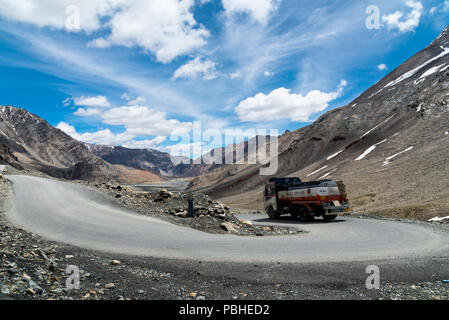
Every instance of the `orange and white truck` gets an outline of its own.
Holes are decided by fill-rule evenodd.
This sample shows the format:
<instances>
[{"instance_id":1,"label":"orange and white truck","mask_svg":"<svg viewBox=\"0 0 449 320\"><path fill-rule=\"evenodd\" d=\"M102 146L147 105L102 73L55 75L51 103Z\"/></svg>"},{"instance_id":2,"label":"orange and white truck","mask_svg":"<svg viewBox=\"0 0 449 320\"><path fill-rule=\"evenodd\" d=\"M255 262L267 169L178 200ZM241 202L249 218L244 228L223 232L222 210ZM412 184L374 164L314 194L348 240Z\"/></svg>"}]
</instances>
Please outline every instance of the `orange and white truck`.
<instances>
[{"instance_id":1,"label":"orange and white truck","mask_svg":"<svg viewBox=\"0 0 449 320\"><path fill-rule=\"evenodd\" d=\"M308 182L303 182L298 178L271 178L265 187L264 196L264 203L265 209L271 219L278 219L281 215L288 214L295 218L297 218L304 222L308 221L312 221L317 217L323 217L324 220L329 221L335 220L338 215L351 212L351 208L348 200L344 183L340 181L324 180Z\"/></svg>"}]
</instances>

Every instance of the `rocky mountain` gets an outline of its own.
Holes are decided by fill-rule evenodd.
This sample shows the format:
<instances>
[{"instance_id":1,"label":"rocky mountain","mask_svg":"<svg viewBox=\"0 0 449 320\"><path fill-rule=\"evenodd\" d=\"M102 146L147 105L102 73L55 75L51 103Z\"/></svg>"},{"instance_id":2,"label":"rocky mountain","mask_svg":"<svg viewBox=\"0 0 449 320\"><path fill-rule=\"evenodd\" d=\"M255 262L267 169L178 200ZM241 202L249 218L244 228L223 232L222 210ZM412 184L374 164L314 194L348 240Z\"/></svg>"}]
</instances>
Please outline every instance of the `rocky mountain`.
<instances>
[{"instance_id":1,"label":"rocky mountain","mask_svg":"<svg viewBox=\"0 0 449 320\"><path fill-rule=\"evenodd\" d=\"M448 27L429 46L408 60L348 105L328 112L311 125L281 136L279 140L279 170L276 176L300 176L304 181L329 178L344 180L353 203L361 211L387 211L393 214L402 210L408 215L447 213L449 206L449 30ZM260 165L230 165L194 179L190 187L196 190L201 190L228 203L251 208L262 208L262 188L268 178L259 174Z\"/></svg>"},{"instance_id":2,"label":"rocky mountain","mask_svg":"<svg viewBox=\"0 0 449 320\"><path fill-rule=\"evenodd\" d=\"M22 168L18 162L18 159L14 155L9 148L9 147L2 143L0 143L0 165L10 165L18 169Z\"/></svg>"},{"instance_id":3,"label":"rocky mountain","mask_svg":"<svg viewBox=\"0 0 449 320\"><path fill-rule=\"evenodd\" d=\"M19 163L25 167L32 168L58 178L91 180L100 178L112 180L118 175L117 170L100 158L94 155L81 143L72 138L60 130L55 128L39 117L23 109L17 108L10 106L0 106L0 131L1 157L9 164Z\"/></svg>"},{"instance_id":4,"label":"rocky mountain","mask_svg":"<svg viewBox=\"0 0 449 320\"><path fill-rule=\"evenodd\" d=\"M230 145L225 148L216 148L205 154L201 158L178 164L174 171L175 174L182 177L195 177L207 174L219 170L227 164L229 160L232 163L247 163L249 159L254 159L256 155L253 150L249 150L249 144L252 143L257 147L256 139L268 139L265 137L255 137L247 141L246 141ZM217 161L214 159L220 159Z\"/></svg>"},{"instance_id":5,"label":"rocky mountain","mask_svg":"<svg viewBox=\"0 0 449 320\"><path fill-rule=\"evenodd\" d=\"M140 170L148 171L166 178L193 177L199 176L213 171L221 167L226 163L226 159L231 159L235 163L254 158L256 155L250 152L248 145L252 141L259 139L267 139L264 137L254 137L251 140L232 145L226 148L217 148L212 150L199 159L193 160L181 157L171 157L170 154L152 149L132 149L120 146L113 146L89 144L85 144L90 152L111 164L117 166L124 166ZM222 159L216 164L210 164L204 161L206 157Z\"/></svg>"},{"instance_id":6,"label":"rocky mountain","mask_svg":"<svg viewBox=\"0 0 449 320\"><path fill-rule=\"evenodd\" d=\"M149 171L162 176L173 176L173 171L177 165L171 161L170 154L151 149L131 149L119 146L108 146L102 145L86 144L89 151L95 155L114 165L122 165L137 169Z\"/></svg>"}]
</instances>

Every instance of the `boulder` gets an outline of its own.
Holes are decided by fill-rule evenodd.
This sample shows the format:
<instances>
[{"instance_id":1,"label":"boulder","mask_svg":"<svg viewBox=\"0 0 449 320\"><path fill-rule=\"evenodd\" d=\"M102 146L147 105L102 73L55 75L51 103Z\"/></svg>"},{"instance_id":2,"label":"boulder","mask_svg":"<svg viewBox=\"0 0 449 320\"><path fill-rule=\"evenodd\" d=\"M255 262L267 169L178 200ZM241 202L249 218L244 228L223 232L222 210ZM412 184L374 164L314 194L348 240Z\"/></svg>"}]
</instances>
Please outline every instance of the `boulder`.
<instances>
[{"instance_id":1,"label":"boulder","mask_svg":"<svg viewBox=\"0 0 449 320\"><path fill-rule=\"evenodd\" d=\"M181 212L180 212L173 214L177 217L187 217L188 215L189 214L185 211Z\"/></svg>"},{"instance_id":2,"label":"boulder","mask_svg":"<svg viewBox=\"0 0 449 320\"><path fill-rule=\"evenodd\" d=\"M113 283L109 283L105 285L105 289L111 289L115 287L115 284Z\"/></svg>"},{"instance_id":3,"label":"boulder","mask_svg":"<svg viewBox=\"0 0 449 320\"><path fill-rule=\"evenodd\" d=\"M233 224L228 222L225 222L220 225L222 229L228 232L229 233L238 233L238 232Z\"/></svg>"}]
</instances>

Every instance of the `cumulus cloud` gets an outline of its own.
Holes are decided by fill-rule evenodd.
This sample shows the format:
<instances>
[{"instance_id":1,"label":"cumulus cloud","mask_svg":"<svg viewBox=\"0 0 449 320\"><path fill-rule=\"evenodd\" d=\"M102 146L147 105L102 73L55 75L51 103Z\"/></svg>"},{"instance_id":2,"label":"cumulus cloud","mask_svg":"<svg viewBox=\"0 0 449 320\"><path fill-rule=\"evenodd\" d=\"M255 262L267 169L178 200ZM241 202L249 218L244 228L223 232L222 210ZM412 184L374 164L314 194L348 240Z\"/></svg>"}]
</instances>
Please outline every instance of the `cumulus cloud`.
<instances>
[{"instance_id":1,"label":"cumulus cloud","mask_svg":"<svg viewBox=\"0 0 449 320\"><path fill-rule=\"evenodd\" d=\"M131 99L128 94L129 93L124 93L121 95L121 99L124 100L128 101L131 100Z\"/></svg>"},{"instance_id":2,"label":"cumulus cloud","mask_svg":"<svg viewBox=\"0 0 449 320\"><path fill-rule=\"evenodd\" d=\"M182 134L190 132L192 128L192 124L189 122L183 122L173 119L167 119L167 116L165 112L155 110L146 106L124 106L116 108L112 108L101 114L102 122L110 125L125 126L127 133L137 136L140 135L155 136L177 134Z\"/></svg>"},{"instance_id":3,"label":"cumulus cloud","mask_svg":"<svg viewBox=\"0 0 449 320\"><path fill-rule=\"evenodd\" d=\"M385 64L381 64L377 66L378 70L380 71L384 71L388 69L388 66Z\"/></svg>"},{"instance_id":4,"label":"cumulus cloud","mask_svg":"<svg viewBox=\"0 0 449 320\"><path fill-rule=\"evenodd\" d=\"M203 26L198 24L194 18L192 11L195 1L189 0L77 0L74 7L74 0L1 0L0 5L0 14L10 20L31 24L41 27L50 27L55 29L71 31L84 31L88 33L95 31L104 30L106 35L101 38L94 39L90 44L99 47L107 47L115 45L130 47L139 47L154 54L159 62L168 63L178 56L187 54L204 45L209 33ZM79 19L79 28L69 30L68 23L74 13Z\"/></svg>"},{"instance_id":5,"label":"cumulus cloud","mask_svg":"<svg viewBox=\"0 0 449 320\"><path fill-rule=\"evenodd\" d=\"M138 149L162 148L157 146L166 141L167 137L163 136L158 136L152 139L136 140L134 139L137 137L126 132L115 134L109 129L101 130L93 132L81 133L77 132L75 127L65 122L60 122L56 127L61 130L73 138L81 142L93 144L108 145L121 145L128 148Z\"/></svg>"},{"instance_id":6,"label":"cumulus cloud","mask_svg":"<svg viewBox=\"0 0 449 320\"><path fill-rule=\"evenodd\" d=\"M67 22L73 12L70 8L74 4L74 0L23 0L19 1L15 0L2 0L0 3L0 14L8 19L25 23L33 24L42 27L50 27L58 29L67 29ZM79 10L79 17L80 29L89 32L100 29L101 24L99 18L112 12L111 2L106 0L76 0L76 6Z\"/></svg>"},{"instance_id":7,"label":"cumulus cloud","mask_svg":"<svg viewBox=\"0 0 449 320\"><path fill-rule=\"evenodd\" d=\"M154 53L159 62L168 63L178 56L187 54L204 45L210 33L202 26L197 24L191 10L195 3L194 0L131 0L127 1L121 0L120 10L115 11L106 25L110 30L110 34L102 38L95 39L91 44L98 47L106 47L114 45L129 47L137 46Z\"/></svg>"},{"instance_id":8,"label":"cumulus cloud","mask_svg":"<svg viewBox=\"0 0 449 320\"><path fill-rule=\"evenodd\" d=\"M74 99L74 103L76 106L93 107L102 107L107 108L111 107L111 105L106 96L100 96L88 97L82 96Z\"/></svg>"},{"instance_id":9,"label":"cumulus cloud","mask_svg":"<svg viewBox=\"0 0 449 320\"><path fill-rule=\"evenodd\" d=\"M207 59L203 61L200 57L196 57L196 58L183 65L178 69L174 73L173 79L185 78L186 79L195 79L212 80L218 78L218 73L216 70L216 64L212 61Z\"/></svg>"},{"instance_id":10,"label":"cumulus cloud","mask_svg":"<svg viewBox=\"0 0 449 320\"><path fill-rule=\"evenodd\" d=\"M290 119L291 121L306 122L310 121L311 116L326 109L329 105L329 103L342 95L344 87L347 86L347 81L342 80L338 88L335 92L326 93L318 90L313 90L304 96L300 94L291 93L291 90L284 88L277 89L268 94L260 93L253 97L248 98L242 101L235 110L241 121L255 122L276 121L274 120Z\"/></svg>"},{"instance_id":11,"label":"cumulus cloud","mask_svg":"<svg viewBox=\"0 0 449 320\"><path fill-rule=\"evenodd\" d=\"M180 143L159 148L157 148L161 151L166 152L176 157L183 157L191 159L195 159L199 157L204 154L208 153L214 148L208 146L203 142L195 142L193 143Z\"/></svg>"},{"instance_id":12,"label":"cumulus cloud","mask_svg":"<svg viewBox=\"0 0 449 320\"><path fill-rule=\"evenodd\" d=\"M278 7L281 1L279 0L222 0L223 6L228 16L231 16L237 13L246 13L255 21L262 24L266 24L268 21L271 15Z\"/></svg>"},{"instance_id":13,"label":"cumulus cloud","mask_svg":"<svg viewBox=\"0 0 449 320\"><path fill-rule=\"evenodd\" d=\"M75 115L83 117L96 116L101 114L101 110L93 108L89 108L87 109L83 108L79 108L74 114Z\"/></svg>"},{"instance_id":14,"label":"cumulus cloud","mask_svg":"<svg viewBox=\"0 0 449 320\"><path fill-rule=\"evenodd\" d=\"M155 148L162 143L166 141L167 137L163 136L158 136L153 139L137 140L132 140L127 142L123 144L123 146L132 149L146 149Z\"/></svg>"},{"instance_id":15,"label":"cumulus cloud","mask_svg":"<svg viewBox=\"0 0 449 320\"><path fill-rule=\"evenodd\" d=\"M182 135L188 133L192 130L192 122L183 122L173 119L168 119L166 113L141 104L145 102L144 97L139 97L133 100L127 95L121 97L125 100L130 100L126 106L104 108L106 102L110 105L106 97L101 96L95 97L82 97L74 99L75 104L90 105L93 107L84 108L80 108L73 114L82 117L96 116L103 125L107 125L124 127L126 129L121 133L115 134L109 129L102 130L94 132L81 133L77 132L75 128L66 122L60 122L57 127L79 141L96 144L117 145L122 145L132 148L150 148L155 147L165 141L169 135ZM151 139L147 139L147 137L155 137Z\"/></svg>"},{"instance_id":16,"label":"cumulus cloud","mask_svg":"<svg viewBox=\"0 0 449 320\"><path fill-rule=\"evenodd\" d=\"M420 1L409 0L405 4L412 9L410 13L404 18L404 12L399 10L389 15L385 15L381 18L387 25L389 29L397 29L401 32L409 32L413 31L418 27L420 23L420 19L423 13L424 7Z\"/></svg>"},{"instance_id":17,"label":"cumulus cloud","mask_svg":"<svg viewBox=\"0 0 449 320\"><path fill-rule=\"evenodd\" d=\"M75 128L69 124L65 122L60 122L56 127L61 130L73 138L77 140L82 142L94 144L109 145L120 145L134 138L135 137L125 133L115 134L109 129L102 130L94 132L82 133L78 133Z\"/></svg>"},{"instance_id":18,"label":"cumulus cloud","mask_svg":"<svg viewBox=\"0 0 449 320\"><path fill-rule=\"evenodd\" d=\"M146 101L146 99L142 97L137 97L136 99L132 100L127 103L129 105L140 105L145 103Z\"/></svg>"}]
</instances>

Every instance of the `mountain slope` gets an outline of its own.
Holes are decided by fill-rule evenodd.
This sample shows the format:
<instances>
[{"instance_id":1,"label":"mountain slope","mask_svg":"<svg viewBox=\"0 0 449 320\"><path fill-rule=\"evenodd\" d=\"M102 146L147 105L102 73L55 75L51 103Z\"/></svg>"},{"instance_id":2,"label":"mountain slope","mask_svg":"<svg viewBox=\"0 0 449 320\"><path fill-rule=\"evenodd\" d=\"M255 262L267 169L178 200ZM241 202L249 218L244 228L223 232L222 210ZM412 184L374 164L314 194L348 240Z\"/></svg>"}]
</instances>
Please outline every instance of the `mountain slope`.
<instances>
[{"instance_id":1,"label":"mountain slope","mask_svg":"<svg viewBox=\"0 0 449 320\"><path fill-rule=\"evenodd\" d=\"M226 148L217 148L212 150L201 158L194 161L187 158L179 157L171 157L170 154L151 149L132 149L120 146L111 146L103 145L85 144L90 152L115 166L125 166L129 168L151 172L165 178L193 177L205 174L221 168L228 158L235 163L241 161L255 158L256 154L251 153L248 146L249 140L240 143L232 145ZM203 161L207 157L214 158L215 155L221 159L221 164L207 164L211 162ZM255 139L267 139L264 137L253 137L250 141L255 141ZM196 164L200 160L201 164Z\"/></svg>"},{"instance_id":2,"label":"mountain slope","mask_svg":"<svg viewBox=\"0 0 449 320\"><path fill-rule=\"evenodd\" d=\"M10 165L18 169L22 168L18 162L18 160L11 151L9 147L2 143L0 143L0 164L3 165Z\"/></svg>"},{"instance_id":3,"label":"mountain slope","mask_svg":"<svg viewBox=\"0 0 449 320\"><path fill-rule=\"evenodd\" d=\"M313 124L289 134L295 138L280 150L278 176L299 176L305 180L329 178L345 180L351 199L361 199L359 210L391 210L396 207L412 207L427 206L430 212L449 209L449 133L449 30L447 27L433 43L400 66L348 105L326 113ZM262 192L263 185L268 178L259 175L259 165L241 167L233 165L197 179L191 185L192 189L202 190L229 203L254 208L261 208ZM285 135L280 137L281 145L287 140ZM415 214L419 209L411 209L410 214Z\"/></svg>"},{"instance_id":4,"label":"mountain slope","mask_svg":"<svg viewBox=\"0 0 449 320\"><path fill-rule=\"evenodd\" d=\"M8 147L20 163L27 167L30 167L55 177L69 179L112 179L117 175L117 171L105 161L94 155L81 143L75 140L60 130L55 128L39 117L30 113L26 110L9 106L0 106L0 142Z\"/></svg>"},{"instance_id":5,"label":"mountain slope","mask_svg":"<svg viewBox=\"0 0 449 320\"><path fill-rule=\"evenodd\" d=\"M167 176L173 176L173 171L176 166L171 160L169 154L155 150L149 149L131 149L119 146L111 146L87 144L86 145L90 152L111 164L116 165L122 165L133 168L143 170L150 171L156 174Z\"/></svg>"}]
</instances>

